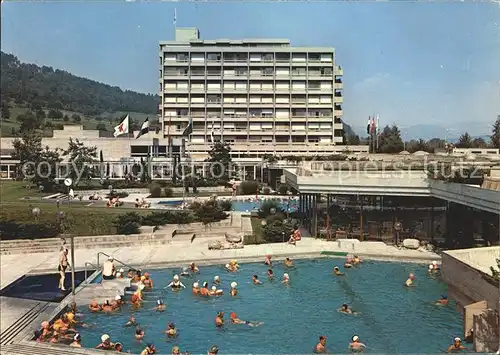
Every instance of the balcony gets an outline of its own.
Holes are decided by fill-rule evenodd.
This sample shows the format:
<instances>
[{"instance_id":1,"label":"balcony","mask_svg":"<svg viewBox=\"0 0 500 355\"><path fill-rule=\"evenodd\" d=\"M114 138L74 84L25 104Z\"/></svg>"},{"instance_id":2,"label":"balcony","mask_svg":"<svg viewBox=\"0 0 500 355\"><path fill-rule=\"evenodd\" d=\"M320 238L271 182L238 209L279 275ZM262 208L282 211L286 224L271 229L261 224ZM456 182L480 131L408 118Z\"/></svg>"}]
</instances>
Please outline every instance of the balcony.
<instances>
[{"instance_id":1,"label":"balcony","mask_svg":"<svg viewBox=\"0 0 500 355\"><path fill-rule=\"evenodd\" d=\"M343 70L341 66L337 66L335 69L335 75L338 76L342 76L344 75Z\"/></svg>"},{"instance_id":2,"label":"balcony","mask_svg":"<svg viewBox=\"0 0 500 355\"><path fill-rule=\"evenodd\" d=\"M334 130L342 130L343 128L343 124L341 123L334 123Z\"/></svg>"},{"instance_id":3,"label":"balcony","mask_svg":"<svg viewBox=\"0 0 500 355\"><path fill-rule=\"evenodd\" d=\"M175 59L169 59L165 58L164 62L164 66L182 66L190 64L188 59L179 60Z\"/></svg>"},{"instance_id":4,"label":"balcony","mask_svg":"<svg viewBox=\"0 0 500 355\"><path fill-rule=\"evenodd\" d=\"M206 65L209 66L218 66L220 67L222 63L223 62L219 59L207 59L206 61Z\"/></svg>"},{"instance_id":5,"label":"balcony","mask_svg":"<svg viewBox=\"0 0 500 355\"><path fill-rule=\"evenodd\" d=\"M171 72L165 72L163 78L165 80L173 80L184 79L188 77L188 75L187 73Z\"/></svg>"},{"instance_id":6,"label":"balcony","mask_svg":"<svg viewBox=\"0 0 500 355\"><path fill-rule=\"evenodd\" d=\"M337 79L334 84L334 89L337 90L342 90L343 88L343 84L340 80L340 82L337 82Z\"/></svg>"}]
</instances>

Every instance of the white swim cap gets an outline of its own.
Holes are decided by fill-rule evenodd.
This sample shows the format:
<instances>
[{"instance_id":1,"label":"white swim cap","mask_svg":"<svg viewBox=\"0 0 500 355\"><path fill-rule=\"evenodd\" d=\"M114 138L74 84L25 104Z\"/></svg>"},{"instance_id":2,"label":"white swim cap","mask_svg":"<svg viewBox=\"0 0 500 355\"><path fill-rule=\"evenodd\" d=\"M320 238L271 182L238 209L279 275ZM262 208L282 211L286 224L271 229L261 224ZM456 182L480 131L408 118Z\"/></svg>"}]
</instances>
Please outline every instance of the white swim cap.
<instances>
[{"instance_id":1,"label":"white swim cap","mask_svg":"<svg viewBox=\"0 0 500 355\"><path fill-rule=\"evenodd\" d=\"M283 277L287 279L289 278L289 277L288 273L284 273Z\"/></svg>"},{"instance_id":2,"label":"white swim cap","mask_svg":"<svg viewBox=\"0 0 500 355\"><path fill-rule=\"evenodd\" d=\"M226 264L225 267L228 268L231 266L228 264Z\"/></svg>"},{"instance_id":3,"label":"white swim cap","mask_svg":"<svg viewBox=\"0 0 500 355\"><path fill-rule=\"evenodd\" d=\"M122 276L122 273L118 272L117 274L116 272L116 277L119 278Z\"/></svg>"},{"instance_id":4,"label":"white swim cap","mask_svg":"<svg viewBox=\"0 0 500 355\"><path fill-rule=\"evenodd\" d=\"M162 303L162 302L159 298L157 301L157 305L161 305Z\"/></svg>"},{"instance_id":5,"label":"white swim cap","mask_svg":"<svg viewBox=\"0 0 500 355\"><path fill-rule=\"evenodd\" d=\"M458 341L461 342L461 339L459 337L455 337L454 340L454 341Z\"/></svg>"},{"instance_id":6,"label":"white swim cap","mask_svg":"<svg viewBox=\"0 0 500 355\"><path fill-rule=\"evenodd\" d=\"M179 276L178 275L174 275L173 279L177 281L178 279L179 281Z\"/></svg>"},{"instance_id":7,"label":"white swim cap","mask_svg":"<svg viewBox=\"0 0 500 355\"><path fill-rule=\"evenodd\" d=\"M216 286L212 286L212 291L216 291L217 290Z\"/></svg>"},{"instance_id":8,"label":"white swim cap","mask_svg":"<svg viewBox=\"0 0 500 355\"><path fill-rule=\"evenodd\" d=\"M198 282L194 282L193 285L194 288L198 288L199 287L199 283Z\"/></svg>"},{"instance_id":9,"label":"white swim cap","mask_svg":"<svg viewBox=\"0 0 500 355\"><path fill-rule=\"evenodd\" d=\"M220 280L220 277L219 276L215 276L214 279L214 281L216 281Z\"/></svg>"},{"instance_id":10,"label":"white swim cap","mask_svg":"<svg viewBox=\"0 0 500 355\"><path fill-rule=\"evenodd\" d=\"M116 302L117 301L121 300L121 296L120 295L116 295L115 298Z\"/></svg>"},{"instance_id":11,"label":"white swim cap","mask_svg":"<svg viewBox=\"0 0 500 355\"><path fill-rule=\"evenodd\" d=\"M124 269L122 267L121 269L120 267L119 272L123 274L124 273Z\"/></svg>"},{"instance_id":12,"label":"white swim cap","mask_svg":"<svg viewBox=\"0 0 500 355\"><path fill-rule=\"evenodd\" d=\"M232 282L231 284L231 288L236 288L237 287L237 283L236 282Z\"/></svg>"},{"instance_id":13,"label":"white swim cap","mask_svg":"<svg viewBox=\"0 0 500 355\"><path fill-rule=\"evenodd\" d=\"M437 265L437 261L432 261L433 266L434 265Z\"/></svg>"},{"instance_id":14,"label":"white swim cap","mask_svg":"<svg viewBox=\"0 0 500 355\"><path fill-rule=\"evenodd\" d=\"M359 340L359 337L356 335L355 334L352 338L352 341L355 342Z\"/></svg>"},{"instance_id":15,"label":"white swim cap","mask_svg":"<svg viewBox=\"0 0 500 355\"><path fill-rule=\"evenodd\" d=\"M110 336L107 334L103 334L101 337L101 341L104 342L110 339Z\"/></svg>"},{"instance_id":16,"label":"white swim cap","mask_svg":"<svg viewBox=\"0 0 500 355\"><path fill-rule=\"evenodd\" d=\"M432 270L434 267L431 263L429 266L429 270Z\"/></svg>"}]
</instances>

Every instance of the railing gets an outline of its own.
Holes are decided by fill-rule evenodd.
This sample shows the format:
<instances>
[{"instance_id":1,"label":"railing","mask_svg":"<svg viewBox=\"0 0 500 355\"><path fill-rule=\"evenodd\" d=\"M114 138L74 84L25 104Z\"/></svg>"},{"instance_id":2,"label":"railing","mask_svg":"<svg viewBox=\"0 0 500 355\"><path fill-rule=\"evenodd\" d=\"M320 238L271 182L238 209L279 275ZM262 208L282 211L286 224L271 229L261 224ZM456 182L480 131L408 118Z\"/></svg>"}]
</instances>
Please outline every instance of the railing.
<instances>
[{"instance_id":1,"label":"railing","mask_svg":"<svg viewBox=\"0 0 500 355\"><path fill-rule=\"evenodd\" d=\"M84 271L85 269L85 282L86 280L87 284L89 284L88 277L88 266L92 266L93 267L97 270L99 270L99 267L89 262L85 262Z\"/></svg>"},{"instance_id":2,"label":"railing","mask_svg":"<svg viewBox=\"0 0 500 355\"><path fill-rule=\"evenodd\" d=\"M100 261L100 255L103 255L109 257L107 258L111 257L111 256L103 252L98 252L97 255L97 262L98 268L100 268L100 264L99 259ZM129 268L130 269L134 269L133 267L117 259L115 259L113 260L124 266Z\"/></svg>"}]
</instances>

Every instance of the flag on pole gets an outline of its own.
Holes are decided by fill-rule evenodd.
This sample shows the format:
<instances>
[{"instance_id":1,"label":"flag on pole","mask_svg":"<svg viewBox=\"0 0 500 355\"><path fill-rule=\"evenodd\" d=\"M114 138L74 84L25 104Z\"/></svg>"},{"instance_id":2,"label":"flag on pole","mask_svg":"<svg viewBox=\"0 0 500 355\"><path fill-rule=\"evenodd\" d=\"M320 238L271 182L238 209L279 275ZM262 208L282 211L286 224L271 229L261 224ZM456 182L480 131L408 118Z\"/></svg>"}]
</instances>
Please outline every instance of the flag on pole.
<instances>
[{"instance_id":1,"label":"flag on pole","mask_svg":"<svg viewBox=\"0 0 500 355\"><path fill-rule=\"evenodd\" d=\"M189 136L193 131L193 122L191 117L189 118L189 122L188 124L184 130L182 134L182 136Z\"/></svg>"},{"instance_id":2,"label":"flag on pole","mask_svg":"<svg viewBox=\"0 0 500 355\"><path fill-rule=\"evenodd\" d=\"M149 126L150 128L149 122L149 118L147 117L145 121L142 123L141 128L136 138L137 139L141 136L147 134L149 131Z\"/></svg>"},{"instance_id":3,"label":"flag on pole","mask_svg":"<svg viewBox=\"0 0 500 355\"><path fill-rule=\"evenodd\" d=\"M114 133L114 137L117 137L121 135L126 134L128 135L129 131L129 116L127 113L127 115L122 121L119 125L114 127L115 132Z\"/></svg>"},{"instance_id":4,"label":"flag on pole","mask_svg":"<svg viewBox=\"0 0 500 355\"><path fill-rule=\"evenodd\" d=\"M377 114L376 121L376 134L379 135L380 133L379 115L380 114Z\"/></svg>"},{"instance_id":5,"label":"flag on pole","mask_svg":"<svg viewBox=\"0 0 500 355\"><path fill-rule=\"evenodd\" d=\"M370 134L371 128L371 117L369 116L367 124L367 129L366 127L367 134Z\"/></svg>"},{"instance_id":6,"label":"flag on pole","mask_svg":"<svg viewBox=\"0 0 500 355\"><path fill-rule=\"evenodd\" d=\"M376 127L375 120L374 116L372 116L371 125L371 133L374 134L375 132Z\"/></svg>"}]
</instances>

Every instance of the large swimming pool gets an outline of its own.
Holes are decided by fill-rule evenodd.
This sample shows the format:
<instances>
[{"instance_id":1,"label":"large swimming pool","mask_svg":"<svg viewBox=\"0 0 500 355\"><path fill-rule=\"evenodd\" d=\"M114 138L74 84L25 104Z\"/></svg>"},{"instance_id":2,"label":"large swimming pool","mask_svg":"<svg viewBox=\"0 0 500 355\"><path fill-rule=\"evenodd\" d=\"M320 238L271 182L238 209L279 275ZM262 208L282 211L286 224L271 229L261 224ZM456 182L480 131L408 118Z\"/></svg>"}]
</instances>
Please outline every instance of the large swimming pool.
<instances>
[{"instance_id":1,"label":"large swimming pool","mask_svg":"<svg viewBox=\"0 0 500 355\"><path fill-rule=\"evenodd\" d=\"M238 200L233 200L232 203L232 210L240 212L248 212L254 210L258 210L263 202L263 200L254 200L250 201ZM290 200L292 201L280 200L276 200L283 211L294 212L298 210L298 201Z\"/></svg>"},{"instance_id":2,"label":"large swimming pool","mask_svg":"<svg viewBox=\"0 0 500 355\"><path fill-rule=\"evenodd\" d=\"M368 261L356 269L348 269L344 278L334 277L331 272L333 266L343 261L337 259L297 260L295 269L287 269L291 279L290 287L285 286L278 280L269 282L265 276L266 268L263 264L243 264L239 273L233 274L225 272L221 266L201 267L201 273L194 278L186 278L182 280L188 288L180 292L160 291L178 271L173 269L151 270L150 274L155 282L155 290L145 294L145 305L134 314L145 330L145 339L142 344L134 339L134 328L123 327L131 313L128 305L113 315L93 314L83 311L86 322L96 324L93 328L81 329L84 347L93 347L98 344L103 333L109 334L113 341L121 341L127 350L137 354L145 347L145 342L154 342L160 354L169 354L174 345L193 354L205 354L210 345L218 344L221 354L311 353L319 335L326 335L328 339L327 347L330 352L345 353L352 336L356 334L367 346L366 353L440 353L451 344L453 337L462 334L461 319L453 304L443 307L435 306L434 301L447 292L445 285L437 279L427 276L425 265ZM219 298L205 299L191 295L191 285L196 279L211 282L216 275L221 276L223 289L227 290L231 281L237 281L240 293L236 298L225 295ZM231 312L236 312L241 319L264 322L262 326L254 328L243 325L226 324L223 329L215 329L214 318L218 310L226 312L226 323ZM175 323L179 333L175 340L165 338L164 331L170 321ZM164 314L151 311L157 298L162 296L168 305ZM344 303L348 303L361 314L356 316L338 313L337 308ZM416 287L409 289L402 286L410 272L416 273ZM260 286L253 285L250 278L255 273L265 283ZM284 272L283 266L278 264L273 267L276 276L281 277Z\"/></svg>"}]
</instances>

